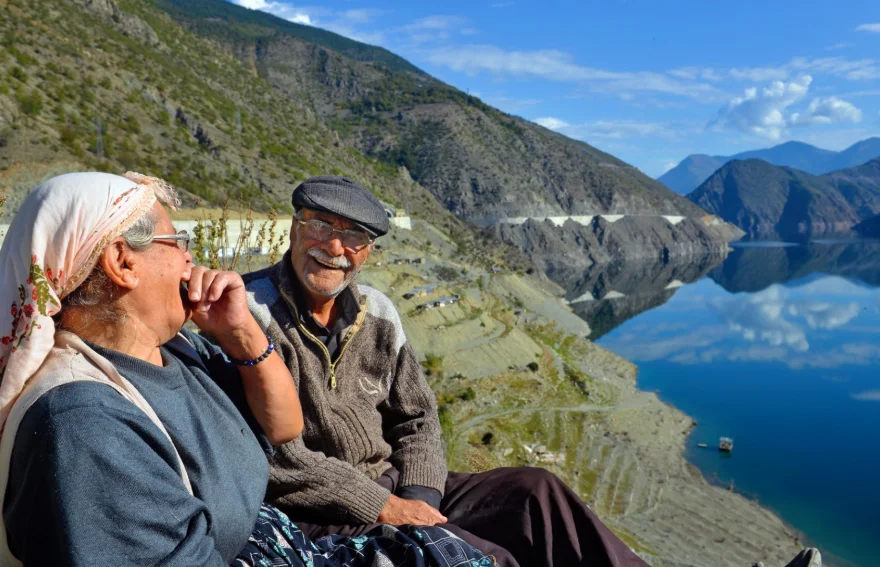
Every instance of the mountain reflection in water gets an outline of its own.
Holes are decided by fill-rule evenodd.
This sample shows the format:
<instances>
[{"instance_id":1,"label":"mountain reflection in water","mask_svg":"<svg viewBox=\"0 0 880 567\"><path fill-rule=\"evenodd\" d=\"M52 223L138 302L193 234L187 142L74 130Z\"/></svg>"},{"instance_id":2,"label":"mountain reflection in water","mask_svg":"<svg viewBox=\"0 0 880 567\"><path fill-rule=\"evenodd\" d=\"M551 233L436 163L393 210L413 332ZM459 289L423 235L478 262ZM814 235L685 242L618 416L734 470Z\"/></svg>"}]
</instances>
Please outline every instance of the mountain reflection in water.
<instances>
[{"instance_id":1,"label":"mountain reflection in water","mask_svg":"<svg viewBox=\"0 0 880 567\"><path fill-rule=\"evenodd\" d=\"M567 291L565 297L574 312L589 324L591 331L589 338L595 341L627 320L645 311L661 305L670 299L682 285L694 282L702 278L724 259L718 255L708 255L675 260L666 263L642 261L595 265L584 272L555 272L551 274L552 279Z\"/></svg>"},{"instance_id":2,"label":"mountain reflection in water","mask_svg":"<svg viewBox=\"0 0 880 567\"><path fill-rule=\"evenodd\" d=\"M880 454L875 449L880 414L880 242L862 241L783 246L737 246L721 264L700 260L687 265L639 265L598 268L570 281L568 296L574 310L590 324L601 345L639 365L638 387L657 391L662 398L694 418L698 423L688 442L687 458L699 467L706 478L735 483L736 489L772 508L819 546L833 565L876 566L876 537L880 532L880 493L875 476L880 467ZM736 449L731 458L721 459L717 451L697 449L697 443L717 444L719 436L734 437ZM593 300L574 302L585 294Z\"/></svg>"}]
</instances>

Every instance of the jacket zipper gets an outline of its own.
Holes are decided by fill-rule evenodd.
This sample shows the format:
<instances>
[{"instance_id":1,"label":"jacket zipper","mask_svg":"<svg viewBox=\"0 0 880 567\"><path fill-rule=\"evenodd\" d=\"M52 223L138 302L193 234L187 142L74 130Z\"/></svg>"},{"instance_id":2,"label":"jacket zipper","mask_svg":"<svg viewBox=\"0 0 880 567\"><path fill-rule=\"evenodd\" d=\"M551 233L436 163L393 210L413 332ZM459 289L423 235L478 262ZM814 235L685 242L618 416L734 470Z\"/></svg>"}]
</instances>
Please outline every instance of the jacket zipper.
<instances>
[{"instance_id":1,"label":"jacket zipper","mask_svg":"<svg viewBox=\"0 0 880 567\"><path fill-rule=\"evenodd\" d=\"M283 291L279 290L292 307L294 311L297 327L323 350L329 367L330 381L330 389L333 390L337 388L337 382L335 372L336 365L339 361L347 348L358 328L353 329L344 340L339 353L334 362L325 344L307 330L300 320L297 307L290 297Z\"/></svg>"}]
</instances>

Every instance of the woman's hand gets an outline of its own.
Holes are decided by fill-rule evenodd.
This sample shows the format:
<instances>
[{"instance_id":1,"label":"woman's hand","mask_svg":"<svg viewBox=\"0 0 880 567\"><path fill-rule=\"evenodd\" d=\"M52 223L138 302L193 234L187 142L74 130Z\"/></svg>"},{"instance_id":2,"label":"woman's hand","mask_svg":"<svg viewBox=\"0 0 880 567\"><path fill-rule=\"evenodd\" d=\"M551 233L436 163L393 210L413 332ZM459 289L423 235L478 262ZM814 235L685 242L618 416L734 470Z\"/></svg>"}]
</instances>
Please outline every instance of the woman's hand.
<instances>
[{"instance_id":1,"label":"woman's hand","mask_svg":"<svg viewBox=\"0 0 880 567\"><path fill-rule=\"evenodd\" d=\"M201 329L218 338L234 333L240 333L246 329L253 320L248 308L244 282L237 272L215 270L200 266L193 266L188 283L188 298L192 305L192 320Z\"/></svg>"},{"instance_id":2,"label":"woman's hand","mask_svg":"<svg viewBox=\"0 0 880 567\"><path fill-rule=\"evenodd\" d=\"M192 320L200 329L213 336L227 355L238 360L254 360L267 351L270 342L248 309L245 284L237 272L212 270L204 267L193 266L188 283L188 298L192 304ZM293 378L277 352L273 352L258 365L238 367L248 404L270 443L280 445L296 438L302 430L303 420L298 396Z\"/></svg>"}]
</instances>

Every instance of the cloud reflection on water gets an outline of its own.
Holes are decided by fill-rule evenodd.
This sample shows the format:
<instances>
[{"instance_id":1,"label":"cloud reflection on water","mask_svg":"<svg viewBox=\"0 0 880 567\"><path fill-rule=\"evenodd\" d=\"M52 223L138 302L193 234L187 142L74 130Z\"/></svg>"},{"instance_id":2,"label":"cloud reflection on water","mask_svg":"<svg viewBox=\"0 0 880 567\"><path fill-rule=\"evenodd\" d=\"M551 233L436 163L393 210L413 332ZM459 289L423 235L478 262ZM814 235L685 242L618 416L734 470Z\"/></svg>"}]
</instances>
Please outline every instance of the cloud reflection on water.
<instances>
[{"instance_id":1,"label":"cloud reflection on water","mask_svg":"<svg viewBox=\"0 0 880 567\"><path fill-rule=\"evenodd\" d=\"M880 303L880 289L864 287L837 276L819 276L799 285L773 285L755 293L731 294L705 280L684 288L667 304L643 316L637 324L602 342L604 346L637 362L664 360L680 364L709 364L720 361L737 362L780 362L793 369L810 368L835 368L848 365L868 365L880 363L880 346L865 341L865 329L879 326L873 305ZM702 303L702 310L694 309Z\"/></svg>"}]
</instances>

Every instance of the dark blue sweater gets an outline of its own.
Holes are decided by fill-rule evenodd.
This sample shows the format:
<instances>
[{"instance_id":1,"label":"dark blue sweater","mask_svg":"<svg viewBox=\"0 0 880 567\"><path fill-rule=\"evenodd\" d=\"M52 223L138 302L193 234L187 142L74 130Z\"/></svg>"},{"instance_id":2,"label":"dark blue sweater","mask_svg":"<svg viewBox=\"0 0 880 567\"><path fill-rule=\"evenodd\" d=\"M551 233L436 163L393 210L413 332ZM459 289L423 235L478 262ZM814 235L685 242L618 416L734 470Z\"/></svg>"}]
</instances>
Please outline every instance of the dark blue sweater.
<instances>
[{"instance_id":1,"label":"dark blue sweater","mask_svg":"<svg viewBox=\"0 0 880 567\"><path fill-rule=\"evenodd\" d=\"M156 412L175 444L191 480L194 496L188 494L179 474L177 462L167 437L139 410L109 386L88 382L63 385L43 395L26 413L15 440L4 513L11 552L28 567L37 565L94 566L227 566L245 544L253 529L269 476L266 458L254 432L259 430L247 408L238 372L216 347L196 335L188 334L207 372L198 361L163 347L164 368L115 352L96 348L139 390Z\"/></svg>"}]
</instances>

